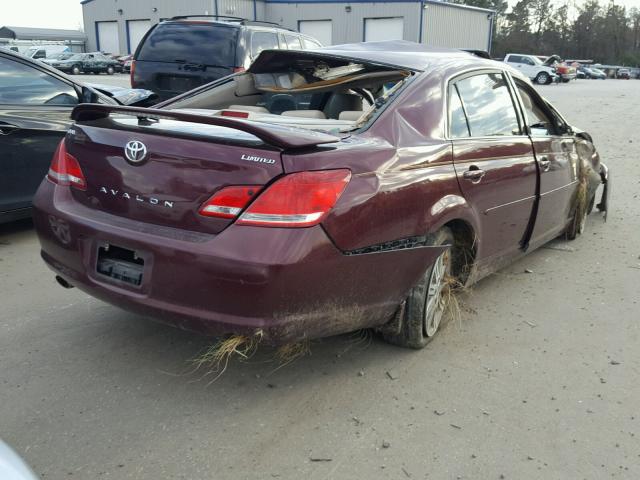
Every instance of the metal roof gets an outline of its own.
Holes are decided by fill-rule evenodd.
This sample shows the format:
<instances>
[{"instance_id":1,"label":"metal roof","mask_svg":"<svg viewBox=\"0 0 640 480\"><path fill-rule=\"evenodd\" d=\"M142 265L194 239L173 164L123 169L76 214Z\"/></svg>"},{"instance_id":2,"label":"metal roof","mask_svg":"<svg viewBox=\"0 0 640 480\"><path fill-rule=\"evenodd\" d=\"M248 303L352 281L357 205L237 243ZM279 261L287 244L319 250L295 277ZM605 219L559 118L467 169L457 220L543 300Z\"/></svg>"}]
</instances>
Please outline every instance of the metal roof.
<instances>
[{"instance_id":1,"label":"metal roof","mask_svg":"<svg viewBox=\"0 0 640 480\"><path fill-rule=\"evenodd\" d=\"M55 29L6 26L0 28L0 38L8 38L22 40L75 40L86 41L87 37L84 32L77 30Z\"/></svg>"},{"instance_id":2,"label":"metal roof","mask_svg":"<svg viewBox=\"0 0 640 480\"><path fill-rule=\"evenodd\" d=\"M386 0L382 1L378 0L263 0L267 3L346 3L395 3L404 2L408 3L419 2L425 4L442 4L450 7L477 11L495 14L495 10L477 7L469 5L453 3L439 0ZM92 2L94 0L80 0L82 5Z\"/></svg>"}]
</instances>

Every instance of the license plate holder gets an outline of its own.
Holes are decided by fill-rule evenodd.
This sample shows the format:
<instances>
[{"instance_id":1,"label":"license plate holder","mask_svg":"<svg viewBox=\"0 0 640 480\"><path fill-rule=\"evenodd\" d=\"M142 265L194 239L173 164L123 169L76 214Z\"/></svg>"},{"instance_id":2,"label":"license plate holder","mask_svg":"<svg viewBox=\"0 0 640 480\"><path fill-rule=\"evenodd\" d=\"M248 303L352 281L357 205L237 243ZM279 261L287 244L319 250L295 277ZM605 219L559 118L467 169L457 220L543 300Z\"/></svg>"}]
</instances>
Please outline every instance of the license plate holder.
<instances>
[{"instance_id":1,"label":"license plate holder","mask_svg":"<svg viewBox=\"0 0 640 480\"><path fill-rule=\"evenodd\" d=\"M97 273L117 282L138 287L142 284L144 265L144 260L136 251L114 245L106 244L98 247L96 267Z\"/></svg>"}]
</instances>

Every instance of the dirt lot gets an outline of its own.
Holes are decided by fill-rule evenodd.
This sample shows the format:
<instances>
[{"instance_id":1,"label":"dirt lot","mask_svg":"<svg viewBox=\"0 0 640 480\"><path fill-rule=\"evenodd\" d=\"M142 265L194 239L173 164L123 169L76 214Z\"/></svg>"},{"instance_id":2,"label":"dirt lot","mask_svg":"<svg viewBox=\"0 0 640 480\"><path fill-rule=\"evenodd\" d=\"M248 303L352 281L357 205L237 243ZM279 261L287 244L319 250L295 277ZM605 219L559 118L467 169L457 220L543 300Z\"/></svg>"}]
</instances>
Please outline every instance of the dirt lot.
<instances>
[{"instance_id":1,"label":"dirt lot","mask_svg":"<svg viewBox=\"0 0 640 480\"><path fill-rule=\"evenodd\" d=\"M37 241L29 222L0 227L0 436L17 449L43 478L184 479L503 479L566 479L640 478L640 352L639 346L640 238L638 112L640 108L640 81L606 80L539 88L572 122L590 132L615 175L614 209L606 225L596 214L590 216L586 234L573 243L557 241L475 286L467 299L461 323L450 323L431 346L417 353L387 345L375 338L343 336L314 343L311 355L277 371L269 350L262 351L248 363L234 363L215 384L189 371L188 361L208 345L208 340L128 314L74 290L62 290L39 259Z\"/></svg>"}]
</instances>

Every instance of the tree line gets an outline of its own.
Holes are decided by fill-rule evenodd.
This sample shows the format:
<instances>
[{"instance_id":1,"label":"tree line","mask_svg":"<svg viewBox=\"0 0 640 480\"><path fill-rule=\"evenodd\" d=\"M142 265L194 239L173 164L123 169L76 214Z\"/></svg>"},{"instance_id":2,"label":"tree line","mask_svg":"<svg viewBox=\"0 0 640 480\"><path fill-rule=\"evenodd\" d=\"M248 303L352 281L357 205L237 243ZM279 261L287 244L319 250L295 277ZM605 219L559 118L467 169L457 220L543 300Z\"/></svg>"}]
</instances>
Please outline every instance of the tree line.
<instances>
[{"instance_id":1,"label":"tree line","mask_svg":"<svg viewBox=\"0 0 640 480\"><path fill-rule=\"evenodd\" d=\"M574 1L562 0L555 2L548 0L519 0L507 13L508 5L506 0L452 0L455 2L497 10L491 55L495 57L502 57L508 52L546 55L557 54L566 59L593 59L596 63L632 66L640 66L640 9L616 5L614 0L604 4L597 0L588 0L577 5Z\"/></svg>"}]
</instances>

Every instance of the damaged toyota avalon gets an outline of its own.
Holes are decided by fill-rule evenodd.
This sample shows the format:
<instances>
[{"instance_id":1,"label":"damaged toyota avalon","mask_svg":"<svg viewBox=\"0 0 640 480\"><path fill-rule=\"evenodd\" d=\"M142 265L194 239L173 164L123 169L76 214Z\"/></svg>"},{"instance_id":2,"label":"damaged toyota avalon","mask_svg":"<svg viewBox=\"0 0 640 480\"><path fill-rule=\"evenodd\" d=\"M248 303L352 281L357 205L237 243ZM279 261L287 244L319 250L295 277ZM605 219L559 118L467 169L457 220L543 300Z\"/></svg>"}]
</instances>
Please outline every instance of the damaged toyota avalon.
<instances>
[{"instance_id":1,"label":"damaged toyota avalon","mask_svg":"<svg viewBox=\"0 0 640 480\"><path fill-rule=\"evenodd\" d=\"M570 126L527 80L508 66L465 51L433 49L409 42L380 42L336 46L310 51L264 51L248 70L186 93L151 109L92 104L77 106L73 113L74 125L59 146L35 199L35 220L44 259L63 286L73 286L114 305L186 329L214 335L259 335L273 345L367 328L377 328L389 342L412 348L424 347L437 332L444 310L443 291L448 281L469 285L560 235L573 239L583 231L588 214L595 208L607 212L609 175L588 134Z\"/></svg>"}]
</instances>

